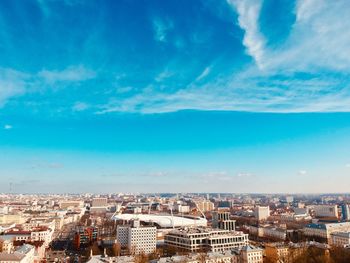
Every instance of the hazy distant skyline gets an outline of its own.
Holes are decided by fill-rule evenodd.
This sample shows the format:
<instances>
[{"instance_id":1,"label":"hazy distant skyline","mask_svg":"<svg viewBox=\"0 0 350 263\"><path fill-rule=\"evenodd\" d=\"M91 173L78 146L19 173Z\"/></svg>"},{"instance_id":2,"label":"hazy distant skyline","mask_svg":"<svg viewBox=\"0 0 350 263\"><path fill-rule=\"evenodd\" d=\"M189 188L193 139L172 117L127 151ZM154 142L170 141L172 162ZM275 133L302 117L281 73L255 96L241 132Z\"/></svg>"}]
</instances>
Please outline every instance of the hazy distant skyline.
<instances>
[{"instance_id":1,"label":"hazy distant skyline","mask_svg":"<svg viewBox=\"0 0 350 263\"><path fill-rule=\"evenodd\" d=\"M347 27L350 23L350 5L348 1L296 0L268 0L138 1L128 1L32 0L28 1L6 0L0 3L0 192L8 192L11 184L14 192L263 192L350 192L350 34Z\"/></svg>"}]
</instances>

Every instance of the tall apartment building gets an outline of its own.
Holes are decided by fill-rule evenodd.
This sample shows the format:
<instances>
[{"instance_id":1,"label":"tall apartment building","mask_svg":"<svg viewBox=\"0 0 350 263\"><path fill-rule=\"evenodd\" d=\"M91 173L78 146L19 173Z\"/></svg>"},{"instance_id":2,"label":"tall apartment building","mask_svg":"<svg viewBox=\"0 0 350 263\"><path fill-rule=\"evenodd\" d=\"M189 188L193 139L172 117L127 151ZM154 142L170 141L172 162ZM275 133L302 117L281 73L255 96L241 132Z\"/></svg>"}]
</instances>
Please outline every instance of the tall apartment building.
<instances>
[{"instance_id":1,"label":"tall apartment building","mask_svg":"<svg viewBox=\"0 0 350 263\"><path fill-rule=\"evenodd\" d=\"M211 211L214 210L214 203L211 203L213 202L206 200L202 200L204 201L197 201L196 204L199 210L203 212Z\"/></svg>"},{"instance_id":2,"label":"tall apartment building","mask_svg":"<svg viewBox=\"0 0 350 263\"><path fill-rule=\"evenodd\" d=\"M164 239L167 246L177 248L177 249L191 252L206 251L218 252L241 247L248 245L248 235L241 232L231 231L218 229L214 229L202 227L198 227L196 228L182 228L171 231L165 235Z\"/></svg>"},{"instance_id":3,"label":"tall apartment building","mask_svg":"<svg viewBox=\"0 0 350 263\"><path fill-rule=\"evenodd\" d=\"M235 220L231 220L230 217L230 212L226 211L215 211L211 214L213 215L213 219L212 224L213 228L217 228L231 231L235 231Z\"/></svg>"},{"instance_id":4,"label":"tall apartment building","mask_svg":"<svg viewBox=\"0 0 350 263\"><path fill-rule=\"evenodd\" d=\"M117 240L123 248L127 248L131 254L138 254L143 253L148 254L153 253L156 249L156 239L157 231L156 227L149 227L141 226L139 220L134 220L131 225L121 225L117 226Z\"/></svg>"},{"instance_id":5,"label":"tall apartment building","mask_svg":"<svg viewBox=\"0 0 350 263\"><path fill-rule=\"evenodd\" d=\"M256 206L254 210L254 215L256 219L260 221L262 220L266 220L270 215L270 211L269 206Z\"/></svg>"}]
</instances>

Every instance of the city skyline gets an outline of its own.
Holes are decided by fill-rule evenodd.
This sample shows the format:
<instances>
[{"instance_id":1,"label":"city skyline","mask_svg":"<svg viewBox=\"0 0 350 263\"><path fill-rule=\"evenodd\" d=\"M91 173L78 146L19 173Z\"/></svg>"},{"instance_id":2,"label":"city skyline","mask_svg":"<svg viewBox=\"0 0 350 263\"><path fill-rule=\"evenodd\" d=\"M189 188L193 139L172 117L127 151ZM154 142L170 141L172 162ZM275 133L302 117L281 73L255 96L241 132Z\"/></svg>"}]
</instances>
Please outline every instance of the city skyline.
<instances>
[{"instance_id":1,"label":"city skyline","mask_svg":"<svg viewBox=\"0 0 350 263\"><path fill-rule=\"evenodd\" d=\"M20 1L0 1L0 152L0 192L33 193L192 192L267 193L331 193L350 192L350 77L350 35L346 26L350 21L350 6L348 2L263 0L259 1L101 1L57 0Z\"/></svg>"}]
</instances>

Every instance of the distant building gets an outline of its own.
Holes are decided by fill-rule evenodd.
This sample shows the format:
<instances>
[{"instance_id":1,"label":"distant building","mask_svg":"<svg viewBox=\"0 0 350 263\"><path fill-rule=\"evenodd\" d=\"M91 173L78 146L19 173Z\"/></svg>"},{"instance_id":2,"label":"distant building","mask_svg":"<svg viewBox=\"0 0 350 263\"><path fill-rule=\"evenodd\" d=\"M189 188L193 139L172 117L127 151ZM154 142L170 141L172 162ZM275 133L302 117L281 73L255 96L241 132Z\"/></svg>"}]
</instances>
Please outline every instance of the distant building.
<instances>
[{"instance_id":1,"label":"distant building","mask_svg":"<svg viewBox=\"0 0 350 263\"><path fill-rule=\"evenodd\" d=\"M34 261L35 247L31 245L27 244L24 244L16 249L16 251L8 253L6 252L1 252L0 255L0 262L3 263L34 263Z\"/></svg>"},{"instance_id":2,"label":"distant building","mask_svg":"<svg viewBox=\"0 0 350 263\"><path fill-rule=\"evenodd\" d=\"M165 243L167 246L190 252L206 251L210 251L215 252L228 250L234 248L239 248L248 245L248 235L241 232L232 231L200 227L195 228L182 228L171 231L165 235Z\"/></svg>"},{"instance_id":3,"label":"distant building","mask_svg":"<svg viewBox=\"0 0 350 263\"><path fill-rule=\"evenodd\" d=\"M235 231L235 220L231 220L230 217L230 212L226 211L215 211L211 214L213 215L213 219L212 224L213 228L217 228L231 231Z\"/></svg>"},{"instance_id":4,"label":"distant building","mask_svg":"<svg viewBox=\"0 0 350 263\"><path fill-rule=\"evenodd\" d=\"M329 244L334 246L345 247L350 245L350 232L346 231L342 232L335 232L330 234L330 237Z\"/></svg>"},{"instance_id":5,"label":"distant building","mask_svg":"<svg viewBox=\"0 0 350 263\"><path fill-rule=\"evenodd\" d=\"M254 214L255 218L259 221L266 220L270 215L270 211L269 206L256 206L254 209Z\"/></svg>"},{"instance_id":6,"label":"distant building","mask_svg":"<svg viewBox=\"0 0 350 263\"><path fill-rule=\"evenodd\" d=\"M79 208L83 208L84 206L84 202L80 200L68 200L64 201L61 201L60 204L60 208L62 209Z\"/></svg>"},{"instance_id":7,"label":"distant building","mask_svg":"<svg viewBox=\"0 0 350 263\"><path fill-rule=\"evenodd\" d=\"M341 223L337 223L319 224L314 223L306 225L303 229L303 232L305 236L322 238L329 242L330 242L331 234L335 232L346 232L350 231L350 222L345 222Z\"/></svg>"},{"instance_id":8,"label":"distant building","mask_svg":"<svg viewBox=\"0 0 350 263\"><path fill-rule=\"evenodd\" d=\"M131 254L138 254L143 253L148 254L153 253L156 249L156 239L157 231L156 227L149 227L141 226L139 220L134 220L131 225L121 225L117 226L117 241L123 248L127 248Z\"/></svg>"},{"instance_id":9,"label":"distant building","mask_svg":"<svg viewBox=\"0 0 350 263\"><path fill-rule=\"evenodd\" d=\"M94 227L91 227L79 226L76 228L76 232L74 236L74 240L73 243L76 249L78 249L82 246L86 246L93 243L93 242L97 240L98 236L98 229Z\"/></svg>"},{"instance_id":10,"label":"distant building","mask_svg":"<svg viewBox=\"0 0 350 263\"><path fill-rule=\"evenodd\" d=\"M349 205L345 203L344 202L341 206L341 209L342 217L341 217L343 221L348 221L350 220L350 216Z\"/></svg>"},{"instance_id":11,"label":"distant building","mask_svg":"<svg viewBox=\"0 0 350 263\"><path fill-rule=\"evenodd\" d=\"M200 201L196 202L196 204L199 210L203 212L211 211L214 210L214 203L211 203L213 202L206 200L202 200L204 201Z\"/></svg>"},{"instance_id":12,"label":"distant building","mask_svg":"<svg viewBox=\"0 0 350 263\"><path fill-rule=\"evenodd\" d=\"M287 233L286 229L278 227L267 225L269 226L250 226L249 229L249 233L252 235L260 237L268 238L276 240L286 240L287 234Z\"/></svg>"},{"instance_id":13,"label":"distant building","mask_svg":"<svg viewBox=\"0 0 350 263\"><path fill-rule=\"evenodd\" d=\"M317 205L313 208L315 215L315 217L322 218L338 218L338 209L337 205Z\"/></svg>"},{"instance_id":14,"label":"distant building","mask_svg":"<svg viewBox=\"0 0 350 263\"><path fill-rule=\"evenodd\" d=\"M175 206L175 210L180 213L189 213L190 211L190 207L187 205L176 204Z\"/></svg>"},{"instance_id":15,"label":"distant building","mask_svg":"<svg viewBox=\"0 0 350 263\"><path fill-rule=\"evenodd\" d=\"M106 198L93 198L92 203L92 207L107 207L108 203L107 201L109 200Z\"/></svg>"},{"instance_id":16,"label":"distant building","mask_svg":"<svg viewBox=\"0 0 350 263\"><path fill-rule=\"evenodd\" d=\"M251 245L245 245L247 246L243 246L239 251L240 256L240 260L237 262L248 263L263 263L263 249L255 247Z\"/></svg>"},{"instance_id":17,"label":"distant building","mask_svg":"<svg viewBox=\"0 0 350 263\"><path fill-rule=\"evenodd\" d=\"M292 203L294 201L294 197L292 196L286 196L286 198L285 198L287 203Z\"/></svg>"},{"instance_id":18,"label":"distant building","mask_svg":"<svg viewBox=\"0 0 350 263\"><path fill-rule=\"evenodd\" d=\"M265 253L267 256L270 255L275 255L277 256L279 261L277 262L288 262L287 259L289 255L289 247L283 243L266 243L265 245L264 243L265 249Z\"/></svg>"}]
</instances>

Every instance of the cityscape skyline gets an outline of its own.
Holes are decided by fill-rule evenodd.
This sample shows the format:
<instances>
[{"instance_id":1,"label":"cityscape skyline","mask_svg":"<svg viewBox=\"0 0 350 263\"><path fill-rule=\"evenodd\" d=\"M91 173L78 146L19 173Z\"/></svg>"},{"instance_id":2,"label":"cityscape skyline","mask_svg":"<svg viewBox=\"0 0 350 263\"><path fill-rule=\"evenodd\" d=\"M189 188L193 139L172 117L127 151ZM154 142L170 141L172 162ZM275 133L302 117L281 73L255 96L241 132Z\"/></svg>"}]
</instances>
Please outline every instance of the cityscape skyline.
<instances>
[{"instance_id":1,"label":"cityscape skyline","mask_svg":"<svg viewBox=\"0 0 350 263\"><path fill-rule=\"evenodd\" d=\"M5 0L0 2L0 177L0 192L31 193L202 192L252 193L348 193L350 184L350 63L349 4L346 0L335 2L303 0L290 1L276 0L254 1L111 1L43 0L22 2Z\"/></svg>"}]
</instances>

